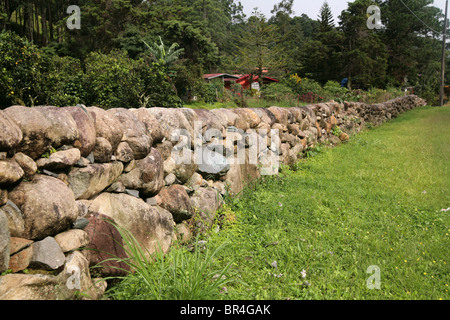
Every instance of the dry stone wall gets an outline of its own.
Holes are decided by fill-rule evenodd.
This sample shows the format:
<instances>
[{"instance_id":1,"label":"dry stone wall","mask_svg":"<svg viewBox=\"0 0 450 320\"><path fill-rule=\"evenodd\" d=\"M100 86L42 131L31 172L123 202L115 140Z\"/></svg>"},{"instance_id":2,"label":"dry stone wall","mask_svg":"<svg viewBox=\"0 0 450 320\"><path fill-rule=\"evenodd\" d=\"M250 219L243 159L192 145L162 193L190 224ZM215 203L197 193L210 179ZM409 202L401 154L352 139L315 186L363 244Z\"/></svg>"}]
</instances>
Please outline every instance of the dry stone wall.
<instances>
[{"instance_id":1,"label":"dry stone wall","mask_svg":"<svg viewBox=\"0 0 450 320\"><path fill-rule=\"evenodd\" d=\"M0 275L0 299L74 299L80 291L89 299L100 299L107 285L101 277L124 274L126 265L110 261L101 268L95 268L95 278L90 267L112 256L126 257L121 236L112 223L129 230L150 255L157 250L168 251L175 240L186 241L189 237L188 221L201 221L204 228L211 226L225 194L238 194L250 180L259 178L262 174L277 174L278 164L293 165L308 148L327 141L332 145L338 145L369 124L377 126L403 112L426 103L416 96L405 96L380 104L370 105L349 102L341 103L331 102L291 108L193 110L156 108L106 110L95 107L78 106L61 108L42 106L31 108L12 106L0 112Z\"/></svg>"}]
</instances>

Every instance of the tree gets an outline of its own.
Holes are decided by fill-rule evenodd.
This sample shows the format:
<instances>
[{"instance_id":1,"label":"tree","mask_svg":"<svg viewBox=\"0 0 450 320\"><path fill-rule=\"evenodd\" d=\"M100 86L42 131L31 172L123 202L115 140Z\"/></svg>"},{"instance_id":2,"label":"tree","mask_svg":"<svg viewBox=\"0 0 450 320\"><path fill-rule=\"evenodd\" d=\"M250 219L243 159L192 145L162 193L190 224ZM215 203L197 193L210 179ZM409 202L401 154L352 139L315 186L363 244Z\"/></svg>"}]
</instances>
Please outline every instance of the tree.
<instances>
[{"instance_id":1,"label":"tree","mask_svg":"<svg viewBox=\"0 0 450 320\"><path fill-rule=\"evenodd\" d=\"M388 47L389 53L389 61L388 72L392 79L394 85L416 84L427 85L420 76L429 73L428 69L433 67L434 62L440 60L441 46L441 41L439 33L443 28L443 15L441 10L431 5L433 0L411 0L407 1L393 0L380 2L382 24L385 26L384 36L384 40Z\"/></svg>"},{"instance_id":2,"label":"tree","mask_svg":"<svg viewBox=\"0 0 450 320\"><path fill-rule=\"evenodd\" d=\"M317 21L317 32L314 33L312 38L307 41L301 48L300 60L302 61L302 68L300 73L306 76L311 77L323 85L330 80L340 81L342 74L342 68L343 32L335 27L333 18L331 13L331 9L325 1L320 10L320 15Z\"/></svg>"},{"instance_id":3,"label":"tree","mask_svg":"<svg viewBox=\"0 0 450 320\"><path fill-rule=\"evenodd\" d=\"M184 48L179 48L179 45L177 43L173 43L170 47L167 47L159 36L159 45L157 41L150 45L146 41L142 40L146 46L150 55L154 61L160 64L165 66L169 66L179 59L179 58L184 51Z\"/></svg>"},{"instance_id":4,"label":"tree","mask_svg":"<svg viewBox=\"0 0 450 320\"><path fill-rule=\"evenodd\" d=\"M240 71L246 74L249 74L251 79L256 75L261 88L262 85L262 79L264 70L267 70L272 73L276 73L279 69L280 64L279 55L276 38L276 29L274 25L269 24L264 14L263 14L256 8L252 15L248 20L245 31L242 34L240 40L240 49L238 53L239 59L238 67Z\"/></svg>"},{"instance_id":5,"label":"tree","mask_svg":"<svg viewBox=\"0 0 450 320\"><path fill-rule=\"evenodd\" d=\"M357 0L349 4L348 8L341 12L339 25L344 34L344 50L342 54L343 68L344 75L349 79L349 89L354 84L361 88L367 89L371 87L385 87L388 56L387 49L381 37L373 30L367 29L367 8L374 3L372 0Z\"/></svg>"},{"instance_id":6,"label":"tree","mask_svg":"<svg viewBox=\"0 0 450 320\"><path fill-rule=\"evenodd\" d=\"M325 1L322 6L320 10L319 20L320 26L319 32L326 32L330 31L335 27L334 25L334 21L331 9L327 2L328 1Z\"/></svg>"}]
</instances>

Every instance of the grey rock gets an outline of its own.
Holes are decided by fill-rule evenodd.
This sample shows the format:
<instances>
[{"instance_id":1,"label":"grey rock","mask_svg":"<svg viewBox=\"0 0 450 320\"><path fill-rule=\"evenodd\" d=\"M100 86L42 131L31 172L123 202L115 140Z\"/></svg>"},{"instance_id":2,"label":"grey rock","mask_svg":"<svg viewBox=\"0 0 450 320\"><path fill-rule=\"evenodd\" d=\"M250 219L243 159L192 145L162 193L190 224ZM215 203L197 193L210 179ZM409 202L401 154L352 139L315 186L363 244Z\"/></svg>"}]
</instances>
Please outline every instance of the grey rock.
<instances>
[{"instance_id":1,"label":"grey rock","mask_svg":"<svg viewBox=\"0 0 450 320\"><path fill-rule=\"evenodd\" d=\"M63 251L54 238L49 236L40 241L35 242L32 244L33 250L33 254L31 258L30 265L31 268L35 268L47 270L56 270L63 266L65 262L65 257Z\"/></svg>"},{"instance_id":2,"label":"grey rock","mask_svg":"<svg viewBox=\"0 0 450 320\"><path fill-rule=\"evenodd\" d=\"M9 228L8 219L5 214L1 209L0 211L0 273L7 270L9 266L10 252L10 235Z\"/></svg>"}]
</instances>

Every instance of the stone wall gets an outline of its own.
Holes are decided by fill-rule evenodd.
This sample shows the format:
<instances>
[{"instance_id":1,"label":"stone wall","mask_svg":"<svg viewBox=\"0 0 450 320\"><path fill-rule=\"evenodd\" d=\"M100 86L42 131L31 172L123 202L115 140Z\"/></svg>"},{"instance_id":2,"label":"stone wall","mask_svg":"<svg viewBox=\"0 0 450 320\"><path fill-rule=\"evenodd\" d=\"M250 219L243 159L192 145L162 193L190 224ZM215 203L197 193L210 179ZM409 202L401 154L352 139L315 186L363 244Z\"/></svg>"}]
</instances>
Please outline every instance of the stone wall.
<instances>
[{"instance_id":1,"label":"stone wall","mask_svg":"<svg viewBox=\"0 0 450 320\"><path fill-rule=\"evenodd\" d=\"M157 250L168 251L175 240L186 241L190 236L189 221L201 221L203 227L210 226L225 194L238 194L249 180L258 178L262 174L276 174L279 164L292 165L303 156L306 150L320 142L338 145L368 125L377 126L403 112L426 103L416 96L406 96L380 104L342 103L331 102L291 108L193 110L156 108L144 109L105 109L81 106L60 108L45 106L31 108L12 106L0 112L0 275L0 299L74 299L78 290L91 299L99 299L107 286L101 277L124 274L117 266L126 269L126 265L110 262L95 270L95 278L90 267L113 256L126 257L119 232L110 222L129 230L150 255Z\"/></svg>"}]
</instances>

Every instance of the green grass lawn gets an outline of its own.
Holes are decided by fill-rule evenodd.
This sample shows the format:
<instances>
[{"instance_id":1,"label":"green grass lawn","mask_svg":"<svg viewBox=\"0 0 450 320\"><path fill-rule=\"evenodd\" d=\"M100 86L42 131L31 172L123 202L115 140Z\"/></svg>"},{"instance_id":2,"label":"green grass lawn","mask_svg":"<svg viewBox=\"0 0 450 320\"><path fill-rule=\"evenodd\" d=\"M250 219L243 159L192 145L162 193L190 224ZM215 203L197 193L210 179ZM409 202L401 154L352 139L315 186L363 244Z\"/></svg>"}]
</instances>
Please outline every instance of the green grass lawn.
<instances>
[{"instance_id":1,"label":"green grass lawn","mask_svg":"<svg viewBox=\"0 0 450 320\"><path fill-rule=\"evenodd\" d=\"M206 246L212 250L226 244L215 256L206 261L208 271L201 281L209 285L214 270L226 270L227 283L222 281L219 287L202 298L211 299L449 299L450 270L449 261L450 210L446 212L440 210L450 207L450 108L422 107L404 114L380 127L352 136L349 142L301 161L295 171L285 170L278 176L262 178L243 192L240 198L229 199L218 221L220 232L212 231L206 238ZM150 299L134 277L119 287L119 299ZM368 289L366 280L374 273L367 273L369 266L377 266L380 271L380 289ZM178 280L188 284L191 280L189 274ZM167 287L165 299L176 298ZM174 266L169 254L166 266ZM160 277L162 282L169 277Z\"/></svg>"}]
</instances>

